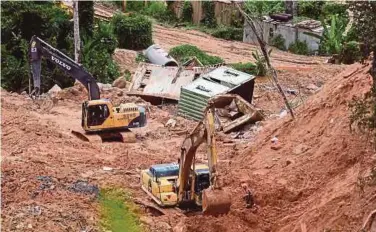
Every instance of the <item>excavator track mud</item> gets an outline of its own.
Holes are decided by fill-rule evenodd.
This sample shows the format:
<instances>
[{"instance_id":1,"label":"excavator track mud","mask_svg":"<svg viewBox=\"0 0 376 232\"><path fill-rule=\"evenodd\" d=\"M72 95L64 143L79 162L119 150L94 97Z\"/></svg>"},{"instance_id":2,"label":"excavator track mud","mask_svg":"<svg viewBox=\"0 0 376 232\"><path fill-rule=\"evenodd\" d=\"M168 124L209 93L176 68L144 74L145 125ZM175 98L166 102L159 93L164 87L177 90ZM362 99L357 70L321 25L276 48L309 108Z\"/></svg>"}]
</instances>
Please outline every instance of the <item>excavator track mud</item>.
<instances>
[{"instance_id":1,"label":"excavator track mud","mask_svg":"<svg viewBox=\"0 0 376 232\"><path fill-rule=\"evenodd\" d=\"M206 215L211 215L215 216L223 214L227 214L230 210L231 204L231 198L230 194L222 190L215 189L205 189L207 190L203 190L202 197L202 206L203 214Z\"/></svg>"},{"instance_id":2,"label":"excavator track mud","mask_svg":"<svg viewBox=\"0 0 376 232\"><path fill-rule=\"evenodd\" d=\"M89 133L84 132L86 131L80 130L81 131L75 130L71 130L71 133L81 140L85 142L97 143L108 142L117 142L130 143L134 143L136 142L136 138L135 134L128 130L124 131L107 132Z\"/></svg>"}]
</instances>

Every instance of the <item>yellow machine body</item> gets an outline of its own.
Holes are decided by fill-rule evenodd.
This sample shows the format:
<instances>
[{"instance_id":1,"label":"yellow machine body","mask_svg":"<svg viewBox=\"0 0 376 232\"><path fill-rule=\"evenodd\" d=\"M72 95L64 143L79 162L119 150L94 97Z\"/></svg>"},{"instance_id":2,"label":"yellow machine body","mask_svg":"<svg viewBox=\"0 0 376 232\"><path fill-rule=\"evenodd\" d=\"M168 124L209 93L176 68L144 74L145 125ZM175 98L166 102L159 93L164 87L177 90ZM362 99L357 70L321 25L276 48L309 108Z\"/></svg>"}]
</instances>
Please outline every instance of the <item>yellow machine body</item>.
<instances>
[{"instance_id":1,"label":"yellow machine body","mask_svg":"<svg viewBox=\"0 0 376 232\"><path fill-rule=\"evenodd\" d=\"M163 206L178 206L178 192L177 184L179 172L179 165L175 163L169 164L160 164L154 165L147 169L141 171L141 184L142 188L158 205ZM192 190L190 196L191 202L199 206L203 205L202 204L202 190L210 186L209 175L209 167L204 164L195 164L191 169L188 184Z\"/></svg>"},{"instance_id":2,"label":"yellow machine body","mask_svg":"<svg viewBox=\"0 0 376 232\"><path fill-rule=\"evenodd\" d=\"M142 107L140 107L133 103L122 104L116 107L114 107L110 101L106 99L101 99L97 100L93 100L84 102L82 106L82 125L83 129L87 132L93 132L110 130L119 129L125 129L130 128L141 127L146 124L146 118L145 109Z\"/></svg>"}]
</instances>

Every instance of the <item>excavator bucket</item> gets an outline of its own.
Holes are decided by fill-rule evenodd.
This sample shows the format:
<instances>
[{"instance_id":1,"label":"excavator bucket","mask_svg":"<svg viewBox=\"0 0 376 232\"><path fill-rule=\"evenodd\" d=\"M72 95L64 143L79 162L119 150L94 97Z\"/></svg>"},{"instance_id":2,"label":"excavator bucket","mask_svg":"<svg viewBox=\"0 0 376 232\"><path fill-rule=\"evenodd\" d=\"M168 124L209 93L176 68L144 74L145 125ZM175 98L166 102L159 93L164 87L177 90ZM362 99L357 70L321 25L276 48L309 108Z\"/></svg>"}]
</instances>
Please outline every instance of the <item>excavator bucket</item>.
<instances>
[{"instance_id":1,"label":"excavator bucket","mask_svg":"<svg viewBox=\"0 0 376 232\"><path fill-rule=\"evenodd\" d=\"M226 214L230 211L231 201L231 195L222 190L214 189L216 190L210 189L204 189L202 195L202 204L203 214L208 215L212 215L214 216L222 214Z\"/></svg>"}]
</instances>

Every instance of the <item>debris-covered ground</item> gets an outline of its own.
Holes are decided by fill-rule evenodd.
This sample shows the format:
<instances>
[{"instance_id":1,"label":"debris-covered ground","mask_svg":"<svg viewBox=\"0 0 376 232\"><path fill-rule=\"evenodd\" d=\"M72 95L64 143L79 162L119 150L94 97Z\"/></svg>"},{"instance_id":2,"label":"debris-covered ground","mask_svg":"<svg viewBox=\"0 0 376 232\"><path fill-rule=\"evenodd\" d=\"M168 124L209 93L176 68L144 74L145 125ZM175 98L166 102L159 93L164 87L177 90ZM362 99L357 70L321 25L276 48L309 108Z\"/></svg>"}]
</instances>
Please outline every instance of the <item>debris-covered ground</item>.
<instances>
[{"instance_id":1,"label":"debris-covered ground","mask_svg":"<svg viewBox=\"0 0 376 232\"><path fill-rule=\"evenodd\" d=\"M102 89L103 96L111 98L114 103L135 102L145 105L148 109L148 126L133 130L137 139L135 143L92 143L84 142L73 136L70 131L81 127L81 102L87 97L85 91L79 85L60 91L53 103L37 104L24 95L1 91L2 161L2 230L7 231L101 231L101 219L98 195L103 188L112 187L124 189L130 194L131 200L139 205L140 222L151 231L350 231L360 231L363 222L375 206L375 187L369 184L370 169L376 160L372 146L360 132L349 130L349 110L347 104L354 95L359 96L369 90L371 80L366 68L359 64L344 66L324 64L324 58L298 56L283 52L275 52L273 58L277 67L282 85L295 107L297 119L293 121L283 111L283 104L276 90L268 79L257 79L254 96L254 103L268 114L269 118L255 126L245 127L242 132L251 136L240 136L235 133L227 135L219 133L217 141L223 179L226 189L232 193L233 203L229 215L218 217L211 217L194 214L184 215L181 211L171 208L156 212L151 209L146 210L145 205L153 203L140 188L139 174L141 169L147 168L152 164L177 161L181 144L186 133L195 126L195 122L176 116L176 105L153 106L136 97L128 97L125 90L114 88ZM246 61L254 47L246 44L215 39L199 32L165 28L157 25L155 31L156 42L166 48L189 42L209 53L223 57L228 62ZM254 196L255 206L251 208L244 207L242 184L248 184ZM198 152L198 159L205 159L205 149L202 145ZM164 125L172 118L176 123L172 128ZM123 55L118 55L117 61L121 64Z\"/></svg>"}]
</instances>

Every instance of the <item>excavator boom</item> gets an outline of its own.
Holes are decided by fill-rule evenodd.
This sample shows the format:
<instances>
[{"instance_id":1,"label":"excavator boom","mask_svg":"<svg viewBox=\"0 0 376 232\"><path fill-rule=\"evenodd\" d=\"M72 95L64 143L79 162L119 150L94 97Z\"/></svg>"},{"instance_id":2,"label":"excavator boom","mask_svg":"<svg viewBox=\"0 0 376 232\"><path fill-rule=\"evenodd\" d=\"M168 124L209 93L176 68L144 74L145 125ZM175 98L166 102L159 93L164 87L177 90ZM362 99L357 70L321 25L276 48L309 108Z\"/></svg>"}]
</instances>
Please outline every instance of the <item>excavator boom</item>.
<instances>
[{"instance_id":1,"label":"excavator boom","mask_svg":"<svg viewBox=\"0 0 376 232\"><path fill-rule=\"evenodd\" d=\"M40 77L40 73L41 69L40 67L41 63L40 62L43 56L55 64L63 71L72 77L80 82L85 86L88 91L89 95L89 100L93 100L100 99L100 91L95 78L82 67L82 66L60 51L56 49L43 40L36 36L32 36L30 43L30 53L32 61L31 63L33 72L33 77Z\"/></svg>"},{"instance_id":2,"label":"excavator boom","mask_svg":"<svg viewBox=\"0 0 376 232\"><path fill-rule=\"evenodd\" d=\"M210 178L210 187L202 191L202 203L203 213L211 215L225 214L230 210L231 202L231 198L229 194L220 189L218 182L219 173L217 171L217 159L218 161L215 139L214 110L214 108L209 107L205 112L205 119L197 124L197 125L184 141L181 151L181 153L178 186L179 184L178 201L183 202L187 191L190 168L194 162L197 149L206 139L207 147L207 154Z\"/></svg>"}]
</instances>

